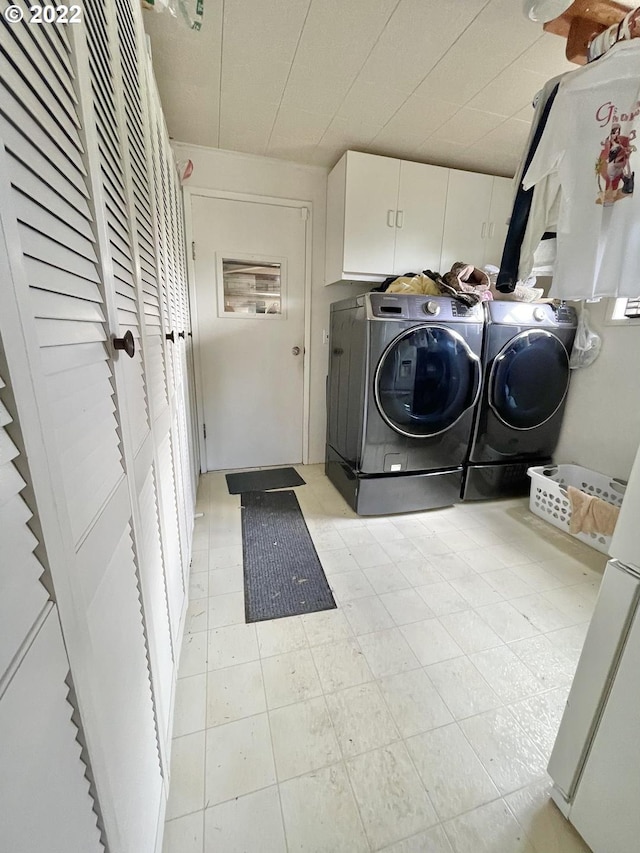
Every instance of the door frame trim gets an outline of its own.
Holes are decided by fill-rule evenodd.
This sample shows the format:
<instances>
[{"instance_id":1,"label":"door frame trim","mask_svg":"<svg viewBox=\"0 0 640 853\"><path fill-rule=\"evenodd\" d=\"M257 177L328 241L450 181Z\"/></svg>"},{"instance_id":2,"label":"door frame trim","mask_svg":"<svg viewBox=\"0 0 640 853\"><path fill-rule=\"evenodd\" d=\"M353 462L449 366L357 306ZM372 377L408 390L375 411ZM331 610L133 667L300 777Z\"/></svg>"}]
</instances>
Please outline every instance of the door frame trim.
<instances>
[{"instance_id":1,"label":"door frame trim","mask_svg":"<svg viewBox=\"0 0 640 853\"><path fill-rule=\"evenodd\" d=\"M304 332L303 337L304 356L303 367L302 456L302 464L308 464L309 457L311 320L310 314L313 217L313 202L309 200L294 199L221 190L191 186L184 186L183 194L188 283L195 367L196 405L198 420L198 437L200 449L201 473L208 472L205 440L202 427L204 420L204 400L201 377L200 347L196 289L195 263L191 249L193 238L192 197L197 196L223 200L232 200L295 208L299 209L302 217L305 208L308 212L305 222L304 242L305 270L304 274L303 313Z\"/></svg>"}]
</instances>

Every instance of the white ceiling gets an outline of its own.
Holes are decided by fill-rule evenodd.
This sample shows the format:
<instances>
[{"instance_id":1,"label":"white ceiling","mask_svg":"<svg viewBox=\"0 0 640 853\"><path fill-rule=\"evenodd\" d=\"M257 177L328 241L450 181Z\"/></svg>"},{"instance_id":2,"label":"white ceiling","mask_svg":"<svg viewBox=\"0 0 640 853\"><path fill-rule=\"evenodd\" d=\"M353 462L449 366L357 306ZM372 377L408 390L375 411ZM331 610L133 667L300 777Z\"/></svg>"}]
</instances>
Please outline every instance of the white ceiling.
<instances>
[{"instance_id":1,"label":"white ceiling","mask_svg":"<svg viewBox=\"0 0 640 853\"><path fill-rule=\"evenodd\" d=\"M522 14L522 0L205 0L203 29L193 32L166 13L145 12L144 19L151 41L155 71L171 137L183 142L332 167L347 148L502 175L513 175L529 131L532 98L549 77L577 67L564 59L565 40L548 34Z\"/></svg>"}]
</instances>

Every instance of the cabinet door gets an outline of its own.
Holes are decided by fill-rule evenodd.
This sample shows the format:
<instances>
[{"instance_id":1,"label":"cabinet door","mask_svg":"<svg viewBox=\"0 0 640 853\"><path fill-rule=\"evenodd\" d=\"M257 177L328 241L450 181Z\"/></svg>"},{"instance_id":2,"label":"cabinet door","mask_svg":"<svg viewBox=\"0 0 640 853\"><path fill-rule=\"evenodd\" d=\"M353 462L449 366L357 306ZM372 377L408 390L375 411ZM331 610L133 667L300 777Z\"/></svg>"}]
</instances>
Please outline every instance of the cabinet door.
<instances>
[{"instance_id":1,"label":"cabinet door","mask_svg":"<svg viewBox=\"0 0 640 853\"><path fill-rule=\"evenodd\" d=\"M364 154L350 151L347 155L344 238L344 271L354 274L391 275L394 271L394 258L396 229L395 220L397 207L400 161L395 159Z\"/></svg>"},{"instance_id":2,"label":"cabinet door","mask_svg":"<svg viewBox=\"0 0 640 853\"><path fill-rule=\"evenodd\" d=\"M513 199L513 183L511 179L499 177L494 177L493 182L486 243L485 250L484 263L500 266L501 259L508 227L508 219L511 215Z\"/></svg>"},{"instance_id":3,"label":"cabinet door","mask_svg":"<svg viewBox=\"0 0 640 853\"><path fill-rule=\"evenodd\" d=\"M398 211L396 221L396 235L394 273L400 275L410 271L418 273L425 269L439 270L445 214L449 169L406 161L402 161L400 171L400 185L398 197Z\"/></svg>"},{"instance_id":4,"label":"cabinet door","mask_svg":"<svg viewBox=\"0 0 640 853\"><path fill-rule=\"evenodd\" d=\"M489 225L489 212L493 180L492 176L461 171L451 170L449 177L444 232L440 270L443 274L450 270L453 263L459 261L480 267L484 264L486 236Z\"/></svg>"}]
</instances>

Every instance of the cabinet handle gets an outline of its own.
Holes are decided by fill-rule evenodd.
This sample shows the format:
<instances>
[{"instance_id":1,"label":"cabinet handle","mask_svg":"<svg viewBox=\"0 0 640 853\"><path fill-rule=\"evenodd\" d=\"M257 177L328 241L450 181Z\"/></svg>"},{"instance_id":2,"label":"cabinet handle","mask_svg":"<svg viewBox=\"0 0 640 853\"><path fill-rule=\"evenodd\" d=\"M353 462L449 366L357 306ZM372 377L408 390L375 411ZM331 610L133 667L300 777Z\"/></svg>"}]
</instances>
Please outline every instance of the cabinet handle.
<instances>
[{"instance_id":1,"label":"cabinet handle","mask_svg":"<svg viewBox=\"0 0 640 853\"><path fill-rule=\"evenodd\" d=\"M489 238L493 238L495 231L495 223L491 221L489 228L489 235L488 233Z\"/></svg>"},{"instance_id":2,"label":"cabinet handle","mask_svg":"<svg viewBox=\"0 0 640 853\"><path fill-rule=\"evenodd\" d=\"M403 217L404 213L403 210L398 210L396 213L396 227L398 228L402 228L403 226Z\"/></svg>"},{"instance_id":3,"label":"cabinet handle","mask_svg":"<svg viewBox=\"0 0 640 853\"><path fill-rule=\"evenodd\" d=\"M395 210L390 209L388 210L387 219L387 223L388 227L394 227L395 223Z\"/></svg>"},{"instance_id":4,"label":"cabinet handle","mask_svg":"<svg viewBox=\"0 0 640 853\"><path fill-rule=\"evenodd\" d=\"M481 234L481 239L484 239L486 235L486 222L484 222L482 223Z\"/></svg>"}]
</instances>

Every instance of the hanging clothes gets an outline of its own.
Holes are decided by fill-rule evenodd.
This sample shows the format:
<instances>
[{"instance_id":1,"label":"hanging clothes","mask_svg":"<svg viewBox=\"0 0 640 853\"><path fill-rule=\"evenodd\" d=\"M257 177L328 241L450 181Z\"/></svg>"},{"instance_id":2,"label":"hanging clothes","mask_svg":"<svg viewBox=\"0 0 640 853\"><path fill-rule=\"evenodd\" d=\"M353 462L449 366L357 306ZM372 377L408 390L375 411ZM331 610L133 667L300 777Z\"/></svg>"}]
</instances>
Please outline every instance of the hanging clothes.
<instances>
[{"instance_id":1,"label":"hanging clothes","mask_svg":"<svg viewBox=\"0 0 640 853\"><path fill-rule=\"evenodd\" d=\"M635 165L639 162L636 143L640 122L640 40L618 43L599 60L565 76L561 82L543 134L523 181L525 191L555 175L559 189L559 204L557 228L557 255L550 297L578 300L609 296L636 297L640 291L638 269L640 258L640 192L634 192Z\"/></svg>"},{"instance_id":2,"label":"hanging clothes","mask_svg":"<svg viewBox=\"0 0 640 853\"><path fill-rule=\"evenodd\" d=\"M549 180L548 186L525 190L521 184L522 175L526 172L536 151L546 126L550 111L557 93L561 75L547 82L538 94L535 104L535 111L529 138L517 173L514 180L518 187L509 224L496 285L497 290L503 293L513 293L518 280L525 280L530 275L533 264L533 254L547 226L550 211L547 209L549 189L557 196L557 182Z\"/></svg>"}]
</instances>

